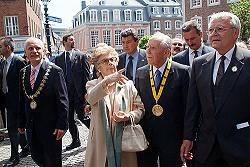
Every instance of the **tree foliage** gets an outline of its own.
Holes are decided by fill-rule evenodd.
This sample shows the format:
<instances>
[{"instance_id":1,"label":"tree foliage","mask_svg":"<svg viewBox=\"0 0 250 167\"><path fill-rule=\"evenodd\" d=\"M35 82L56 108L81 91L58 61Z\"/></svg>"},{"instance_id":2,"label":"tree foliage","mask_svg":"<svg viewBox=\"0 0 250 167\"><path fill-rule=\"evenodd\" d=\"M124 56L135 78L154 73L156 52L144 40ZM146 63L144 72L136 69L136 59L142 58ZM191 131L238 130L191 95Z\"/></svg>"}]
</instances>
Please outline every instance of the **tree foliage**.
<instances>
[{"instance_id":1,"label":"tree foliage","mask_svg":"<svg viewBox=\"0 0 250 167\"><path fill-rule=\"evenodd\" d=\"M241 34L240 36L241 40L247 41L247 40L250 36L250 0L238 0L240 1L231 4L230 7L230 11L239 17L239 18L241 22Z\"/></svg>"},{"instance_id":2,"label":"tree foliage","mask_svg":"<svg viewBox=\"0 0 250 167\"><path fill-rule=\"evenodd\" d=\"M139 48L144 49L146 49L147 44L149 39L150 39L151 36L150 35L146 35L142 37L139 41Z\"/></svg>"}]
</instances>

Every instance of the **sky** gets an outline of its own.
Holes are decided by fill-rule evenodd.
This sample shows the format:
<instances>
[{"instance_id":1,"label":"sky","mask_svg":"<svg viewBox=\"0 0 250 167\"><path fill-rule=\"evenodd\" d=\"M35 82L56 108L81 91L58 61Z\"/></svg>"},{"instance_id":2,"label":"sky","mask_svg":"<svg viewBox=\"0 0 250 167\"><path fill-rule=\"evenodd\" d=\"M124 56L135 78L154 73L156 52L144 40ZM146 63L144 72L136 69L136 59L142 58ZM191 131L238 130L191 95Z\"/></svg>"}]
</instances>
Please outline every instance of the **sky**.
<instances>
[{"instance_id":1,"label":"sky","mask_svg":"<svg viewBox=\"0 0 250 167\"><path fill-rule=\"evenodd\" d=\"M81 1L83 0L51 0L48 4L48 12L49 16L52 16L57 17L62 19L62 23L48 22L53 26L51 27L63 28L67 28L72 27L72 20L74 15L78 13L81 9ZM43 10L42 8L43 12L44 12L44 8ZM87 3L88 5L88 0ZM43 6L41 7L43 8Z\"/></svg>"}]
</instances>

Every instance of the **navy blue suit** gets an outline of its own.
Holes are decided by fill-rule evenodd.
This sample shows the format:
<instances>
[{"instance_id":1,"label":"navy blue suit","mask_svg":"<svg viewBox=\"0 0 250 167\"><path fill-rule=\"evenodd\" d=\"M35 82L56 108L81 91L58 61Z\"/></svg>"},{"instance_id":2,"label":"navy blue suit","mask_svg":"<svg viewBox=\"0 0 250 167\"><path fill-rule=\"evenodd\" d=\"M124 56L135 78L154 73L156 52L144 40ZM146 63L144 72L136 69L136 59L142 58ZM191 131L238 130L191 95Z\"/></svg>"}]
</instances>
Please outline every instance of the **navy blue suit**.
<instances>
[{"instance_id":1,"label":"navy blue suit","mask_svg":"<svg viewBox=\"0 0 250 167\"><path fill-rule=\"evenodd\" d=\"M51 167L62 167L62 160L61 156L62 150L62 139L56 141L56 137L53 133L55 129L68 130L68 121L67 117L68 113L68 97L67 90L63 73L62 69L52 63L45 61L43 61L36 79L34 85L34 89L31 88L30 81L31 65L25 67L26 71L23 79L24 68L20 73L20 107L19 124L19 128L26 128L27 135L28 141L30 145L31 153L33 160L39 165ZM38 88L47 69L48 69L49 65L53 66L50 71L44 87L41 91L37 98L33 99L37 102L37 109L30 109L30 104L31 100L27 98L24 89L24 87L28 95L33 95Z\"/></svg>"},{"instance_id":2,"label":"navy blue suit","mask_svg":"<svg viewBox=\"0 0 250 167\"><path fill-rule=\"evenodd\" d=\"M189 76L188 71L188 67L178 63L172 61L172 65L161 97L158 102L163 108L163 114L158 117L152 114L152 108L155 104L155 100L152 93L151 89L149 73L149 65L139 68L137 72L135 84L139 94L141 98L145 108L145 114L140 123L145 133L146 137L149 142L149 147L146 151L138 152L138 161L140 167L157 167L157 159L159 155L161 166L168 167L180 167L182 163L180 159L179 152L181 144L183 137L183 123L186 106L186 99L188 88Z\"/></svg>"}]
</instances>

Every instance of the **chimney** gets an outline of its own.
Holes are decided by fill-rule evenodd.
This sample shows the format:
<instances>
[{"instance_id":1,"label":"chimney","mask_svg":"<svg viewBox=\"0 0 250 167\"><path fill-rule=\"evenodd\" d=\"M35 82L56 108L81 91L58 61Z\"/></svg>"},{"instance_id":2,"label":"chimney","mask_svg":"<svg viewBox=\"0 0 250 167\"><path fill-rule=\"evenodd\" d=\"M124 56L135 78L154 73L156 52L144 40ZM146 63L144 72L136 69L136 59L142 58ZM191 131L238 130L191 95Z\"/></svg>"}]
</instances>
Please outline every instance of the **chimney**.
<instances>
[{"instance_id":1,"label":"chimney","mask_svg":"<svg viewBox=\"0 0 250 167\"><path fill-rule=\"evenodd\" d=\"M81 4L81 10L85 9L86 7L86 1L82 1Z\"/></svg>"}]
</instances>

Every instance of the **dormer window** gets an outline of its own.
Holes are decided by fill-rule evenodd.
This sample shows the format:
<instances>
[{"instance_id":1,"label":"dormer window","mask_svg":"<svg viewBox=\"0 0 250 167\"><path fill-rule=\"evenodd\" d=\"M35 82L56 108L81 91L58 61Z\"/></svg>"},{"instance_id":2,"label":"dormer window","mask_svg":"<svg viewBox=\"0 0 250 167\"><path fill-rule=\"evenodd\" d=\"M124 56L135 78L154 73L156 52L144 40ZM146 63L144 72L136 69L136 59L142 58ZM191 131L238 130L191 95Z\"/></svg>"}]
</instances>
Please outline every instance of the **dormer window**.
<instances>
[{"instance_id":1,"label":"dormer window","mask_svg":"<svg viewBox=\"0 0 250 167\"><path fill-rule=\"evenodd\" d=\"M104 5L105 1L104 0L100 0L99 3L99 5Z\"/></svg>"},{"instance_id":2,"label":"dormer window","mask_svg":"<svg viewBox=\"0 0 250 167\"><path fill-rule=\"evenodd\" d=\"M127 0L124 0L120 3L124 6L127 6L128 4Z\"/></svg>"}]
</instances>

